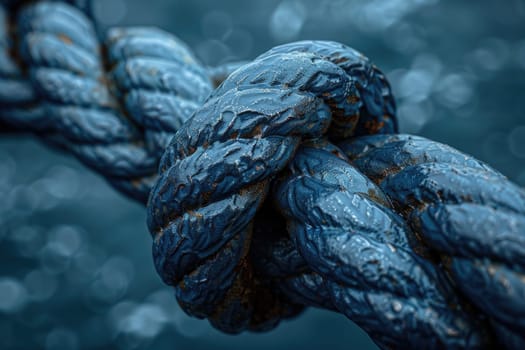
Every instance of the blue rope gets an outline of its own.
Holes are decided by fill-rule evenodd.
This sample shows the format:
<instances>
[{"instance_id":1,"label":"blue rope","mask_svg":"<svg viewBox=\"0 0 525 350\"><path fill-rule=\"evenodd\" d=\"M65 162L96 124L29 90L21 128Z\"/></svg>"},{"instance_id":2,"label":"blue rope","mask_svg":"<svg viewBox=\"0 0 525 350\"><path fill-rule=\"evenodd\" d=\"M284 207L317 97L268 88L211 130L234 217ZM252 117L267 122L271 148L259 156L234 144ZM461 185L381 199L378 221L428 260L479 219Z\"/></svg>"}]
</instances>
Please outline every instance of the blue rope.
<instances>
[{"instance_id":1,"label":"blue rope","mask_svg":"<svg viewBox=\"0 0 525 350\"><path fill-rule=\"evenodd\" d=\"M275 194L278 210L286 217L288 230L294 243L311 268L322 276L327 291L336 308L362 327L383 348L398 348L403 345L412 348L480 348L489 346L486 327L463 307L443 275L430 261L422 258L413 251L411 244L414 240L414 234L392 209L387 196L366 177L348 163L346 157L332 153L333 146L311 142L302 145L289 165L290 175L277 184Z\"/></svg>"},{"instance_id":2,"label":"blue rope","mask_svg":"<svg viewBox=\"0 0 525 350\"><path fill-rule=\"evenodd\" d=\"M343 150L352 158L355 166L378 184L393 202L396 209L419 235L421 240L437 253L438 258L462 293L490 318L501 339L511 347L517 348L525 344L525 192L489 166L450 147L415 136L396 135L392 136L372 136L342 145Z\"/></svg>"},{"instance_id":3,"label":"blue rope","mask_svg":"<svg viewBox=\"0 0 525 350\"><path fill-rule=\"evenodd\" d=\"M278 48L233 72L212 94L206 103L177 132L160 163L161 175L151 193L148 208L149 227L155 238L154 256L157 269L166 283L174 285L179 302L187 312L198 317L209 317L216 327L228 332L265 328L284 315L289 315L289 302L278 295L268 296L252 271L251 261L246 259L251 235L250 222L267 194L271 180L292 158L302 138L318 137L327 133L338 139L354 132L394 131L395 127L393 116L394 106L389 87L382 74L361 55L349 48L330 42L304 42ZM362 82L352 79L351 73L363 72ZM257 310L257 300L266 300Z\"/></svg>"},{"instance_id":4,"label":"blue rope","mask_svg":"<svg viewBox=\"0 0 525 350\"><path fill-rule=\"evenodd\" d=\"M39 2L20 7L13 24L8 22L5 10L0 11L2 46L0 81L0 90L7 93L0 96L2 122L43 135L46 140L73 154L84 163L106 177L109 182L128 196L144 202L155 179L158 161L172 134L193 112L213 89L206 69L200 65L186 45L172 35L155 28L113 28L106 36L104 45L99 43L92 24L79 10L60 2ZM10 55L17 45L19 49L19 57ZM14 29L16 33L12 40L8 34ZM16 59L23 63L18 65Z\"/></svg>"},{"instance_id":5,"label":"blue rope","mask_svg":"<svg viewBox=\"0 0 525 350\"><path fill-rule=\"evenodd\" d=\"M0 129L5 132L31 131L49 144L73 155L104 177L126 196L148 203L148 226L153 236L153 253L157 271L165 282L175 288L176 297L184 310L195 317L206 318L217 328L230 333L270 330L282 319L298 315L307 305L341 312L361 326L381 348L523 348L525 337L525 192L488 166L447 146L415 136L397 134L394 97L383 74L361 54L339 43L316 41L299 42L276 47L248 63L211 68L203 67L183 42L156 28L112 28L99 40L91 19L76 7L62 2L6 2L0 4ZM85 11L86 1L71 1Z\"/></svg>"}]
</instances>

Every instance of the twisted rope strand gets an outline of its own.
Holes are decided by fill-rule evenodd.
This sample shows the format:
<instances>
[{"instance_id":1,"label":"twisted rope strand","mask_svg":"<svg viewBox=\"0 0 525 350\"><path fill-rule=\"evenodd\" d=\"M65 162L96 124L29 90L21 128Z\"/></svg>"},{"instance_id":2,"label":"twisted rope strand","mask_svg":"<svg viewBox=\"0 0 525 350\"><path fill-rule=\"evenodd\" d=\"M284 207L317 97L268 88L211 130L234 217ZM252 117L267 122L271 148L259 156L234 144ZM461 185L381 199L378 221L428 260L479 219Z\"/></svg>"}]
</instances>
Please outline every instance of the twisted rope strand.
<instances>
[{"instance_id":1,"label":"twisted rope strand","mask_svg":"<svg viewBox=\"0 0 525 350\"><path fill-rule=\"evenodd\" d=\"M288 230L298 250L312 268L324 277L326 286L336 307L359 325L383 348L398 348L404 345L415 349L462 348L484 348L490 344L482 325L464 311L434 266L414 253L409 244L410 229L390 208L389 200L370 180L349 165L345 157L339 157L324 145L314 142L302 145L289 165L290 174L284 177L275 188L275 201L280 212L287 218Z\"/></svg>"},{"instance_id":2,"label":"twisted rope strand","mask_svg":"<svg viewBox=\"0 0 525 350\"><path fill-rule=\"evenodd\" d=\"M469 300L490 317L500 335L500 339L510 347L518 347L525 342L525 229L525 191L509 181L501 174L479 161L448 146L419 137L408 135L376 135L343 143L341 147L356 167L376 182L392 200L396 208L418 234L422 242L440 254L444 265L459 288Z\"/></svg>"},{"instance_id":3,"label":"twisted rope strand","mask_svg":"<svg viewBox=\"0 0 525 350\"><path fill-rule=\"evenodd\" d=\"M44 1L23 6L17 11L16 34L20 56L28 72L28 78L11 57L14 42L8 35L10 30L5 9L1 9L2 29L2 67L0 85L5 85L6 96L0 96L2 104L1 118L13 125L42 134L73 154L84 163L103 175L117 188L130 197L145 202L154 179L159 158L173 132L184 122L203 101L213 88L205 70L197 61L186 45L171 35L155 28L111 29L106 37L105 45L99 43L91 22L78 10L68 4Z\"/></svg>"}]
</instances>

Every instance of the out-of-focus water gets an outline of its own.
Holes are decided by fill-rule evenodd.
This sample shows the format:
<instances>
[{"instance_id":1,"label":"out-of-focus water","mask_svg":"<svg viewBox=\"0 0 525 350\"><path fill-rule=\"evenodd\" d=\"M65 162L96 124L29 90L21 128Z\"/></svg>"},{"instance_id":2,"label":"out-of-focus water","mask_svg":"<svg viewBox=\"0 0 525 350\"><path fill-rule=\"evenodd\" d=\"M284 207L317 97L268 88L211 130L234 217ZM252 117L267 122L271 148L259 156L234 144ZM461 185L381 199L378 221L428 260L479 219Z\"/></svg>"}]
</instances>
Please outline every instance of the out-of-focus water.
<instances>
[{"instance_id":1,"label":"out-of-focus water","mask_svg":"<svg viewBox=\"0 0 525 350\"><path fill-rule=\"evenodd\" d=\"M215 331L206 322L188 318L176 305L170 288L163 285L154 270L143 208L117 194L102 180L71 158L51 151L29 137L5 137L0 140L0 340L2 349L53 349L68 350L97 348L128 349L279 349L300 348L364 349L375 347L366 335L341 315L313 309L269 333L228 336ZM190 44L204 63L213 65L230 61L250 59L279 43L305 39L322 39L339 41L354 47L372 59L388 76L396 93L401 129L450 144L487 162L521 185L525 185L525 1L383 0L267 0L263 1L159 0L95 0L95 13L103 26L124 25L156 25L174 33Z\"/></svg>"}]
</instances>

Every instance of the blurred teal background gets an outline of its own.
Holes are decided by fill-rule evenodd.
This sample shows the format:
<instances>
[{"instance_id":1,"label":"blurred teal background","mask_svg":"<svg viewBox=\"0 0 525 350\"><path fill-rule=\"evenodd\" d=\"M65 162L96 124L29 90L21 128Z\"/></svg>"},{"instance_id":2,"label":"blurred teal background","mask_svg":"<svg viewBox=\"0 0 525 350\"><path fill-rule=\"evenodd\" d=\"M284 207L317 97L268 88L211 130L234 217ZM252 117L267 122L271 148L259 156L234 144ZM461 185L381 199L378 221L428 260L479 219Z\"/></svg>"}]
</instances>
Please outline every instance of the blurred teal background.
<instances>
[{"instance_id":1,"label":"blurred teal background","mask_svg":"<svg viewBox=\"0 0 525 350\"><path fill-rule=\"evenodd\" d=\"M150 238L145 225L145 209L113 191L106 183L70 157L52 152L27 135L0 138L0 345L1 349L196 349L318 349L371 349L376 348L365 334L343 316L313 309L265 334L222 335L205 322L188 318L176 305L170 288L161 283L152 264ZM525 185L525 1L385 0L267 0L263 1L161 0L100 0L94 2L94 12L102 27L121 25L156 25L174 33L189 44L205 64L212 65L239 60L248 60L277 44L302 39L320 39L340 41L357 49L372 59L388 75L397 98L401 130L444 142L487 162L521 185Z\"/></svg>"}]
</instances>

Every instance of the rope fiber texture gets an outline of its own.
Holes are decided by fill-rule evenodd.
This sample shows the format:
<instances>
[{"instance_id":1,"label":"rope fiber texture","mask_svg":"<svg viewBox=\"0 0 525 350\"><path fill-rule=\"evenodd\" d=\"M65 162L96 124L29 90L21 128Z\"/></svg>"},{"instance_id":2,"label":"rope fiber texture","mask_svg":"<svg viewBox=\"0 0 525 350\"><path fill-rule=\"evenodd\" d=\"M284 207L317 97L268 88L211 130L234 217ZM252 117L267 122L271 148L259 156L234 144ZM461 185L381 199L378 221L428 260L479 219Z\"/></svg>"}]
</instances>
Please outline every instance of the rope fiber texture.
<instances>
[{"instance_id":1,"label":"rope fiber texture","mask_svg":"<svg viewBox=\"0 0 525 350\"><path fill-rule=\"evenodd\" d=\"M100 40L90 18L84 14L86 1L58 2L45 1L21 3L4 1L0 7L0 127L3 132L32 131L47 143L73 155L99 173L125 195L146 203L155 265L164 282L173 286L180 305L189 315L208 319L215 327L229 333L270 330L283 319L298 315L307 305L341 312L364 329L381 348L443 349L523 348L525 337L525 192L489 166L448 146L416 136L397 134L394 97L384 75L363 55L342 44L323 41L298 42L275 47L252 61L208 69L200 64L184 42L156 28L112 28Z\"/></svg>"},{"instance_id":2,"label":"rope fiber texture","mask_svg":"<svg viewBox=\"0 0 525 350\"><path fill-rule=\"evenodd\" d=\"M205 68L199 63L186 45L172 35L155 28L113 28L107 34L102 45L97 38L93 24L83 13L71 6L58 2L38 2L20 7L15 18L9 18L3 8L0 12L0 21L2 41L0 59L0 98L2 121L14 127L32 131L44 136L47 141L73 154L84 163L107 178L109 182L128 196L144 202L155 179L158 161L171 136L205 99L212 89L211 81Z\"/></svg>"}]
</instances>

